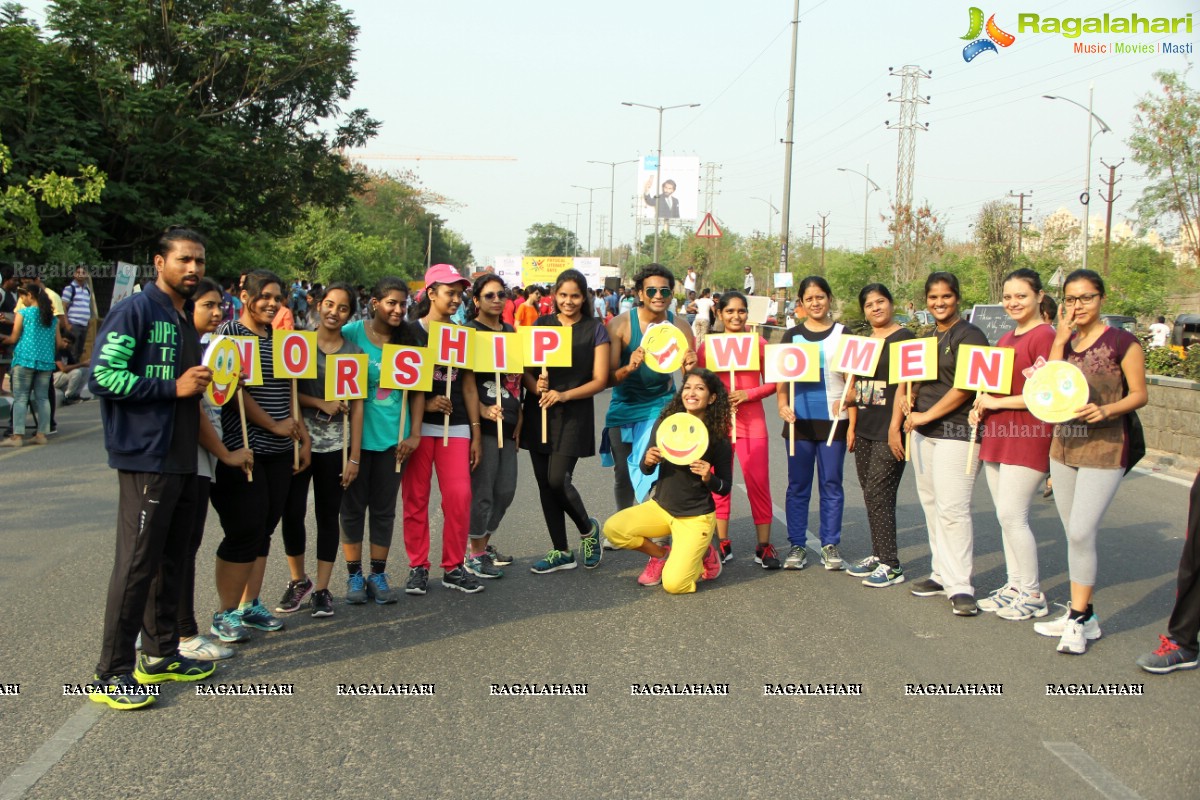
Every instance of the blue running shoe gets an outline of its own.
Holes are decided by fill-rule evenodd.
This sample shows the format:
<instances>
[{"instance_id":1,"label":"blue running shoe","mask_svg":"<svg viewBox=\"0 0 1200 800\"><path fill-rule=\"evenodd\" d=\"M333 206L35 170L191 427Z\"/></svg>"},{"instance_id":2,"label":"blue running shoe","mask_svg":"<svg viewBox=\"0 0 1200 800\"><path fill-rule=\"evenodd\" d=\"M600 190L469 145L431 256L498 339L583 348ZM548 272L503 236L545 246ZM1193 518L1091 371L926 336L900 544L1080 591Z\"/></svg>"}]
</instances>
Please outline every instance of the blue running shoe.
<instances>
[{"instance_id":1,"label":"blue running shoe","mask_svg":"<svg viewBox=\"0 0 1200 800\"><path fill-rule=\"evenodd\" d=\"M589 518L590 526L589 532L582 537L581 545L583 564L586 569L593 569L600 565L603 555L603 548L601 544L600 527L598 520L594 518Z\"/></svg>"},{"instance_id":2,"label":"blue running shoe","mask_svg":"<svg viewBox=\"0 0 1200 800\"><path fill-rule=\"evenodd\" d=\"M241 608L238 612L244 625L263 631L272 632L282 630L285 624L273 615L256 597L249 607Z\"/></svg>"},{"instance_id":3,"label":"blue running shoe","mask_svg":"<svg viewBox=\"0 0 1200 800\"><path fill-rule=\"evenodd\" d=\"M243 626L241 618L236 610L218 612L213 614L210 632L224 642L235 643L242 643L250 640L251 636L248 630Z\"/></svg>"},{"instance_id":4,"label":"blue running shoe","mask_svg":"<svg viewBox=\"0 0 1200 800\"><path fill-rule=\"evenodd\" d=\"M578 566L574 553L555 550L550 550L545 557L534 564L531 568L532 573L544 574L556 571L574 569Z\"/></svg>"},{"instance_id":5,"label":"blue running shoe","mask_svg":"<svg viewBox=\"0 0 1200 800\"><path fill-rule=\"evenodd\" d=\"M347 592L345 598L346 604L365 604L368 600L364 575L360 572L349 575L347 583Z\"/></svg>"},{"instance_id":6,"label":"blue running shoe","mask_svg":"<svg viewBox=\"0 0 1200 800\"><path fill-rule=\"evenodd\" d=\"M366 594L373 599L376 604L390 604L398 602L394 592L390 587L387 575L386 573L371 573L366 580Z\"/></svg>"}]
</instances>

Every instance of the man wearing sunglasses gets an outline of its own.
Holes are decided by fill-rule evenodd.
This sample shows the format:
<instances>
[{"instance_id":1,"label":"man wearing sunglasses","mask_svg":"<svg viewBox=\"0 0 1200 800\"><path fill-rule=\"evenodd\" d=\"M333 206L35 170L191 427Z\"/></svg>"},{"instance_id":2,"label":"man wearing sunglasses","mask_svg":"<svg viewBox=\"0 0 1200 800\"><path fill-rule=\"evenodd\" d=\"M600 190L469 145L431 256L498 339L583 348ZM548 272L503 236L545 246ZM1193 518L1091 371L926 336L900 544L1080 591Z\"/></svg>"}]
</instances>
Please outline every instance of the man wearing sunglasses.
<instances>
[{"instance_id":1,"label":"man wearing sunglasses","mask_svg":"<svg viewBox=\"0 0 1200 800\"><path fill-rule=\"evenodd\" d=\"M612 343L609 381L613 391L606 419L610 444L615 466L615 494L618 511L637 503L628 461L636 442L648 434L663 407L671 400L674 390L673 375L654 372L644 362L645 352L640 343L649 327L658 324L672 324L682 332L688 344L681 371L681 377L697 362L692 330L683 318L669 313L675 282L674 274L661 265L652 262L634 277L634 293L641 304L612 319L607 326Z\"/></svg>"}]
</instances>

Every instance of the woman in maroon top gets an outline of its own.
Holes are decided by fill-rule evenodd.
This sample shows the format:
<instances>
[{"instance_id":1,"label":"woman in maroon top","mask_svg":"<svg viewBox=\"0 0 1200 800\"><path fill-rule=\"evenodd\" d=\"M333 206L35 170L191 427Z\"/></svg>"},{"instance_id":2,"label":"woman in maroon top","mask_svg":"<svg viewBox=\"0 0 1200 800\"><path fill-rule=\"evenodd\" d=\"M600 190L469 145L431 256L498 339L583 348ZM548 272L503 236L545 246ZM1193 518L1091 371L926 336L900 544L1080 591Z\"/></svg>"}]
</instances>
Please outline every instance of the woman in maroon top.
<instances>
[{"instance_id":1,"label":"woman in maroon top","mask_svg":"<svg viewBox=\"0 0 1200 800\"><path fill-rule=\"evenodd\" d=\"M1003 335L997 345L1014 349L1015 355L1010 396L1005 397L980 393L971 415L972 423L983 418L981 454L983 469L1001 527L1007 571L1006 584L978 602L979 609L1009 620L1025 620L1049 613L1039 582L1036 540L1029 524L1029 509L1049 470L1049 451L1053 428L1030 414L1022 394L1026 379L1048 360L1055 335L1054 327L1042 321L1041 303L1044 296L1040 277L1034 270L1022 268L1008 274L1003 285L1002 303L1017 327Z\"/></svg>"},{"instance_id":2,"label":"woman in maroon top","mask_svg":"<svg viewBox=\"0 0 1200 800\"><path fill-rule=\"evenodd\" d=\"M1089 641L1101 638L1100 624L1091 604L1097 571L1096 541L1101 520L1116 493L1123 475L1130 469L1128 415L1147 403L1144 353L1136 337L1123 329L1108 326L1101 316L1105 293L1104 280L1094 271L1081 269L1068 274L1050 360L1064 360L1079 367L1088 382L1089 402L1075 410L1075 420L1055 427L1050 453L1050 470L1054 479L1056 504L1067 538L1071 601L1067 614L1053 620L1034 624L1037 634L1059 638L1058 652L1083 655Z\"/></svg>"}]
</instances>

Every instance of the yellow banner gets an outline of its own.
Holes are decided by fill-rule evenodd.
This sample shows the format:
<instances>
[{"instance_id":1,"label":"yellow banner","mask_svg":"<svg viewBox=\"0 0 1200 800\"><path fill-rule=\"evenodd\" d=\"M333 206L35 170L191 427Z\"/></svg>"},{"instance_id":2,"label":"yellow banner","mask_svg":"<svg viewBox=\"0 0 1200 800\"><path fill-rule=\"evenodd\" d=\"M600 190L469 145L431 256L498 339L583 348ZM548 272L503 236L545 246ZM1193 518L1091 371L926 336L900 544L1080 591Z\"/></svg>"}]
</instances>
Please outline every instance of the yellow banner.
<instances>
[{"instance_id":1,"label":"yellow banner","mask_svg":"<svg viewBox=\"0 0 1200 800\"><path fill-rule=\"evenodd\" d=\"M570 257L522 257L522 284L526 286L533 284L553 284L560 273L574 267L574 259Z\"/></svg>"}]
</instances>

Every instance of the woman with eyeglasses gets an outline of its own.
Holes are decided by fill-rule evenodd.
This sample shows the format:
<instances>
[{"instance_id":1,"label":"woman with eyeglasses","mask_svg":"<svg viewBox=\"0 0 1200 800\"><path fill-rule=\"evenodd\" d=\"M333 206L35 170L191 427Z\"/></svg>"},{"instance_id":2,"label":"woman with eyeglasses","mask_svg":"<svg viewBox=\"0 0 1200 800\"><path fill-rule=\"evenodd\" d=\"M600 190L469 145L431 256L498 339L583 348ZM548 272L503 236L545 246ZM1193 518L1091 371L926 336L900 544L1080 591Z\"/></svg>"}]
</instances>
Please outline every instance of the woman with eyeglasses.
<instances>
[{"instance_id":1,"label":"woman with eyeglasses","mask_svg":"<svg viewBox=\"0 0 1200 800\"><path fill-rule=\"evenodd\" d=\"M1120 328L1109 327L1101 317L1105 293L1104 281L1095 271L1080 269L1068 274L1050 359L1067 361L1079 367L1088 381L1089 402L1077 409L1074 421L1055 426L1050 452L1050 471L1054 481L1055 502L1067 537L1071 601L1066 615L1033 626L1040 635L1059 638L1058 653L1084 654L1090 641L1100 638L1101 630L1092 602L1097 571L1096 540L1101 519L1113 499L1123 476L1132 466L1130 459L1129 414L1147 403L1144 351L1134 335Z\"/></svg>"},{"instance_id":2,"label":"woman with eyeglasses","mask_svg":"<svg viewBox=\"0 0 1200 800\"><path fill-rule=\"evenodd\" d=\"M507 374L475 372L481 418L487 429L481 433L481 460L471 475L472 496L466 569L478 578L496 579L504 576L501 567L511 563L511 557L501 555L490 543L515 495L517 483L517 440L522 424L522 372ZM494 333L513 333L515 328L501 320L506 300L504 280L489 272L476 280L471 291L473 301L467 326L479 331ZM506 446L501 447L494 428L499 423Z\"/></svg>"}]
</instances>

